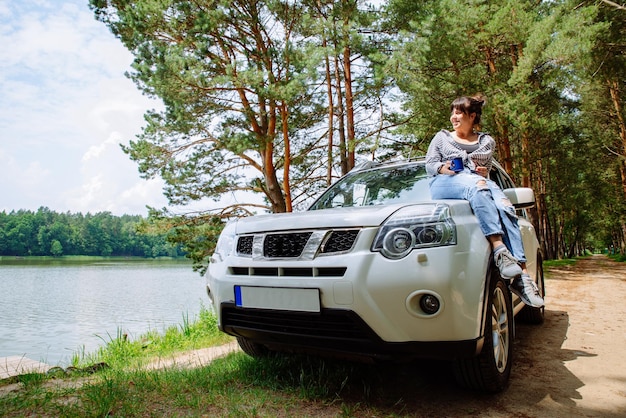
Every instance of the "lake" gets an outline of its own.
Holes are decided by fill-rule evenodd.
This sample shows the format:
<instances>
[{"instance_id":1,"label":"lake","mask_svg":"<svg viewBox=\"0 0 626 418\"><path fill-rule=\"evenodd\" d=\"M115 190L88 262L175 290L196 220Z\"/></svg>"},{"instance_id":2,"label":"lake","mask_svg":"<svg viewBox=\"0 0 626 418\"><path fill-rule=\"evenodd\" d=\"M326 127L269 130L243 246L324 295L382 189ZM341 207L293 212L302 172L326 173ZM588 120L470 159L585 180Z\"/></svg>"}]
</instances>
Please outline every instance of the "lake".
<instances>
[{"instance_id":1,"label":"lake","mask_svg":"<svg viewBox=\"0 0 626 418\"><path fill-rule=\"evenodd\" d=\"M202 307L209 307L204 285L204 278L192 270L190 260L126 260L122 259L74 260L19 260L3 257L0 261L0 357L23 356L54 365L68 365L74 353L81 352L92 353L122 332L134 340L149 330L163 331L170 326L182 325L184 316L194 321Z\"/></svg>"}]
</instances>

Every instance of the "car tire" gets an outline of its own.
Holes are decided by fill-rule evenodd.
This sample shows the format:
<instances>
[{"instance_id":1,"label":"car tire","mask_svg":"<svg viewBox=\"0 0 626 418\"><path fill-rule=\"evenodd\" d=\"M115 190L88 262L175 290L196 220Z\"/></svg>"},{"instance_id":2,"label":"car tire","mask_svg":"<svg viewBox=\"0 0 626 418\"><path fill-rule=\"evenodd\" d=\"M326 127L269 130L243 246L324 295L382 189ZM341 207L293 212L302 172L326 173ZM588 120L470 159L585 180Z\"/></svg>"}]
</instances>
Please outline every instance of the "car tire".
<instances>
[{"instance_id":1,"label":"car tire","mask_svg":"<svg viewBox=\"0 0 626 418\"><path fill-rule=\"evenodd\" d=\"M261 358L268 357L271 351L266 347L264 345L253 342L248 339L244 337L237 337L237 341L239 345L243 352L254 358Z\"/></svg>"},{"instance_id":2,"label":"car tire","mask_svg":"<svg viewBox=\"0 0 626 418\"><path fill-rule=\"evenodd\" d=\"M487 300L487 315L484 327L484 339L482 349L479 355L466 359L458 359L454 364L455 377L460 384L471 389L492 393L498 392L506 388L510 376L513 350L514 324L511 295L507 285L503 279L493 274Z\"/></svg>"},{"instance_id":3,"label":"car tire","mask_svg":"<svg viewBox=\"0 0 626 418\"><path fill-rule=\"evenodd\" d=\"M534 324L538 325L544 322L545 311L545 307L537 308L529 306L525 306L518 314L518 318L525 323ZM536 283L542 297L545 297L545 285L543 267L543 262L542 258L539 254L537 260Z\"/></svg>"}]
</instances>

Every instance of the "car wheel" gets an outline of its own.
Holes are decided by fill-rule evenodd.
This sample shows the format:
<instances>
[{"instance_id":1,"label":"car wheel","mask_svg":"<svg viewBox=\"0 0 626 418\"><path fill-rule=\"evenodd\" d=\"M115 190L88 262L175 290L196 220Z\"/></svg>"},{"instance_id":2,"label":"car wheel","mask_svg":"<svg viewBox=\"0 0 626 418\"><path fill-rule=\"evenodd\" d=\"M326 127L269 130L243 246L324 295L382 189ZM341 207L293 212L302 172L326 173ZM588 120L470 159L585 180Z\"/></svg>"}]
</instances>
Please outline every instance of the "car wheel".
<instances>
[{"instance_id":1,"label":"car wheel","mask_svg":"<svg viewBox=\"0 0 626 418\"><path fill-rule=\"evenodd\" d=\"M529 306L524 306L524 308L519 312L518 317L522 322L533 324L541 324L544 322L545 308L546 307L536 308ZM536 284L542 297L545 297L545 285L543 267L543 261L540 255L537 259Z\"/></svg>"},{"instance_id":2,"label":"car wheel","mask_svg":"<svg viewBox=\"0 0 626 418\"><path fill-rule=\"evenodd\" d=\"M499 392L507 386L511 369L513 346L513 315L511 295L503 279L494 276L492 280L487 302L488 302L487 317L485 322L483 347L479 355L473 358L456 360L454 369L457 380L460 384L469 388L486 392Z\"/></svg>"},{"instance_id":3,"label":"car wheel","mask_svg":"<svg viewBox=\"0 0 626 418\"><path fill-rule=\"evenodd\" d=\"M252 357L257 358L261 358L266 357L270 354L270 350L265 347L264 345L253 342L248 339L244 337L237 337L237 341L242 351Z\"/></svg>"}]
</instances>

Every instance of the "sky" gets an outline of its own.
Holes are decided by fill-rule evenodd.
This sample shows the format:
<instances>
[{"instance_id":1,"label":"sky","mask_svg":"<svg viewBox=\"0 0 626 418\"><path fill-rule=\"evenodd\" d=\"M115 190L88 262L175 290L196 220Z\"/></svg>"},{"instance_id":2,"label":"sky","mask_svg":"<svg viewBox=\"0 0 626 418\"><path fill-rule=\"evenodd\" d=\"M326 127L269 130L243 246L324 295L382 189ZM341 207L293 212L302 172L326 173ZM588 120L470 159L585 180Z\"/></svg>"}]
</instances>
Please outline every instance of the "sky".
<instances>
[{"instance_id":1,"label":"sky","mask_svg":"<svg viewBox=\"0 0 626 418\"><path fill-rule=\"evenodd\" d=\"M127 144L139 134L144 124L143 115L148 109L160 109L160 102L144 96L124 74L131 69L132 55L103 23L96 21L87 0L0 0L0 211L31 210L46 207L56 212L93 213L108 211L115 215L147 215L146 205L161 208L168 204L162 193L162 179L141 179L136 164L120 149L120 144Z\"/></svg>"}]
</instances>

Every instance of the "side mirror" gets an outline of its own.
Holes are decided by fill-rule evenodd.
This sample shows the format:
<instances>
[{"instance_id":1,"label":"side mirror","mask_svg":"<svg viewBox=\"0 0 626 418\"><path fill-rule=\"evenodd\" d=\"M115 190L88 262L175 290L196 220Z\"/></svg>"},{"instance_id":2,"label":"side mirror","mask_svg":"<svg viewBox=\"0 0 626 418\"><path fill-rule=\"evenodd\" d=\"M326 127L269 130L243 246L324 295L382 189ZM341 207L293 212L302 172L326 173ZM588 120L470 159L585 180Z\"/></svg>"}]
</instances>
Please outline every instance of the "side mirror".
<instances>
[{"instance_id":1,"label":"side mirror","mask_svg":"<svg viewBox=\"0 0 626 418\"><path fill-rule=\"evenodd\" d=\"M512 188L503 190L504 193L514 206L517 209L521 209L533 207L535 204L535 196L533 190L530 188Z\"/></svg>"}]
</instances>

